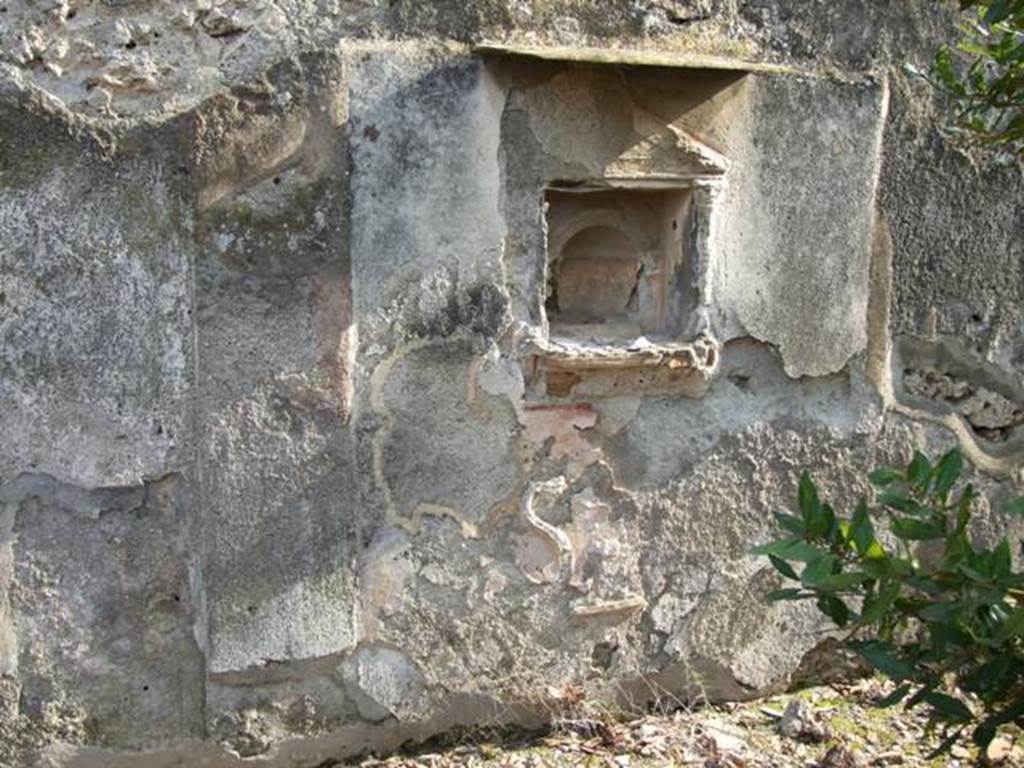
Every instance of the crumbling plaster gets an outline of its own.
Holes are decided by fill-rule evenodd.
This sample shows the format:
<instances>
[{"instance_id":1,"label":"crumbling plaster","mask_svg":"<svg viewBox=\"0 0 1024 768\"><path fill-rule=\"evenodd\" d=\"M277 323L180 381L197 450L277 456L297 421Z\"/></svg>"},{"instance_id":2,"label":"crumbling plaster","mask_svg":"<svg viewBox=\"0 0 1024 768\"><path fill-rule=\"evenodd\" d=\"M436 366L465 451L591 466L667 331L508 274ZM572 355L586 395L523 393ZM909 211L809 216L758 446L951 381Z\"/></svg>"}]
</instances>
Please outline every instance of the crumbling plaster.
<instances>
[{"instance_id":1,"label":"crumbling plaster","mask_svg":"<svg viewBox=\"0 0 1024 768\"><path fill-rule=\"evenodd\" d=\"M932 5L627 1L439 2L6 3L0 11L0 419L6 439L0 467L0 763L30 766L317 766L468 723L534 722L557 707L567 684L623 707L644 707L659 695L745 697L786 685L822 637L813 610L764 602L775 577L748 549L773 533L770 512L787 506L803 468L840 500L865 492L865 469L904 457L913 446L965 445L998 500L1019 483L1021 187L1019 169L977 165L938 135L941 103L899 72L904 57L920 65L950 28L950 13ZM549 185L646 183L724 167L724 178L710 183L679 288L696 296L673 338L598 348L548 338L544 193ZM594 65L502 55L504 44L607 52L623 47L702 68ZM984 509L979 536L1006 524Z\"/></svg>"}]
</instances>

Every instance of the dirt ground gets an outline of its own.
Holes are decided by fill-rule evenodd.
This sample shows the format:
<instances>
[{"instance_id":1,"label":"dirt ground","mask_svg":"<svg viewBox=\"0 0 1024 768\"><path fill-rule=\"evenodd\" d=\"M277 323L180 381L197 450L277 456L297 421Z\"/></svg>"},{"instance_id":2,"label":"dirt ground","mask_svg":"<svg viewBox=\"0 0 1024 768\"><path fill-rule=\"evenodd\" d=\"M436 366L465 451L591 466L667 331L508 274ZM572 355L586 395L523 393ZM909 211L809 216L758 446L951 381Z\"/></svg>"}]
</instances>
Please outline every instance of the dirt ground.
<instances>
[{"instance_id":1,"label":"dirt ground","mask_svg":"<svg viewBox=\"0 0 1024 768\"><path fill-rule=\"evenodd\" d=\"M796 766L802 768L866 768L870 766L958 766L985 765L1024 766L1024 737L1017 733L999 737L984 756L966 739L941 756L931 754L942 741L942 734L929 731L924 709L907 712L900 708L881 709L875 705L892 687L879 679L866 679L847 685L814 688L748 703L705 707L623 721L605 717L566 715L544 733L472 733L423 746L385 759L369 758L355 764L365 768L446 768L450 766L493 766L497 768L543 768L547 766L579 766L583 768L653 768L663 766L703 766L707 768L759 768Z\"/></svg>"}]
</instances>

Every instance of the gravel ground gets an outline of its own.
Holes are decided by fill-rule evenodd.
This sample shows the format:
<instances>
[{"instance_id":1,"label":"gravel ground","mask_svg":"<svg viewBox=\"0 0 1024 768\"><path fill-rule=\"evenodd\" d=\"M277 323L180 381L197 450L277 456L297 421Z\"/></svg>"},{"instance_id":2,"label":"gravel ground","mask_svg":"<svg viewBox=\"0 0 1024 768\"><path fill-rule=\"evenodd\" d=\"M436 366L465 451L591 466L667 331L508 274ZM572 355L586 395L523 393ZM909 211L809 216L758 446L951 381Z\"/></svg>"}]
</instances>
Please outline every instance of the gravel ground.
<instances>
[{"instance_id":1,"label":"gravel ground","mask_svg":"<svg viewBox=\"0 0 1024 768\"><path fill-rule=\"evenodd\" d=\"M567 716L543 734L488 734L481 732L418 747L415 751L382 759L370 758L358 763L362 768L445 768L449 766L488 766L515 768L542 768L546 766L580 766L584 768L643 768L661 766L703 766L707 768L757 768L798 766L802 768L866 768L870 766L958 766L985 765L1024 766L1024 738L1015 733L995 741L986 756L966 744L955 745L951 752L938 757L929 756L942 740L939 734L928 732L924 710L880 709L872 705L892 689L886 682L868 678L853 684L810 689L748 703L709 707L623 721L605 717Z\"/></svg>"}]
</instances>

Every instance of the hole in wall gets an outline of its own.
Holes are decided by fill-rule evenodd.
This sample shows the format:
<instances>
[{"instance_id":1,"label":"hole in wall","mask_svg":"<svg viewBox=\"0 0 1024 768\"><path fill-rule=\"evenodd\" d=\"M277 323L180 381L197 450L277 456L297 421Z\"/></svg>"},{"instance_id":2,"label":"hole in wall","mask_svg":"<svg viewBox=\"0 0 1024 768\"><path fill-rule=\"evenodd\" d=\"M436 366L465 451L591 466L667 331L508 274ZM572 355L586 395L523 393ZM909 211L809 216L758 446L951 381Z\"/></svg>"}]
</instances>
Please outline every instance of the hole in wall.
<instances>
[{"instance_id":1,"label":"hole in wall","mask_svg":"<svg viewBox=\"0 0 1024 768\"><path fill-rule=\"evenodd\" d=\"M952 338L924 339L912 336L898 337L894 346L894 372L898 372L896 379L897 394L911 406L940 414L957 414L986 451L994 455L1020 451L1024 445L1024 394L1011 376Z\"/></svg>"},{"instance_id":2,"label":"hole in wall","mask_svg":"<svg viewBox=\"0 0 1024 768\"><path fill-rule=\"evenodd\" d=\"M745 374L737 373L731 373L727 375L727 380L735 386L735 387L744 392L751 392L750 380L750 376Z\"/></svg>"},{"instance_id":3,"label":"hole in wall","mask_svg":"<svg viewBox=\"0 0 1024 768\"><path fill-rule=\"evenodd\" d=\"M619 648L617 643L604 641L595 644L592 649L591 660L592 666L597 669L608 670L612 665L615 654Z\"/></svg>"}]
</instances>

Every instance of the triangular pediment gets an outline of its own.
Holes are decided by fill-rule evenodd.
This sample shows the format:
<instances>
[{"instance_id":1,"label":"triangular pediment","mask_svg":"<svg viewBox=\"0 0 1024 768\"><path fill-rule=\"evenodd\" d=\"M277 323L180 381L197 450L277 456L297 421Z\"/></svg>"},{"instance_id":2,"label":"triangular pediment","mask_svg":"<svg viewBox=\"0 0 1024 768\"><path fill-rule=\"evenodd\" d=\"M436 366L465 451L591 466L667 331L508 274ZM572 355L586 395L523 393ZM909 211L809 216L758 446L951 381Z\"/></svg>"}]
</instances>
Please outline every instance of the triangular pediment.
<instances>
[{"instance_id":1,"label":"triangular pediment","mask_svg":"<svg viewBox=\"0 0 1024 768\"><path fill-rule=\"evenodd\" d=\"M642 138L627 149L603 170L606 179L648 179L668 182L721 177L729 166L726 158L676 125L662 123L638 110L636 118L638 133Z\"/></svg>"}]
</instances>

